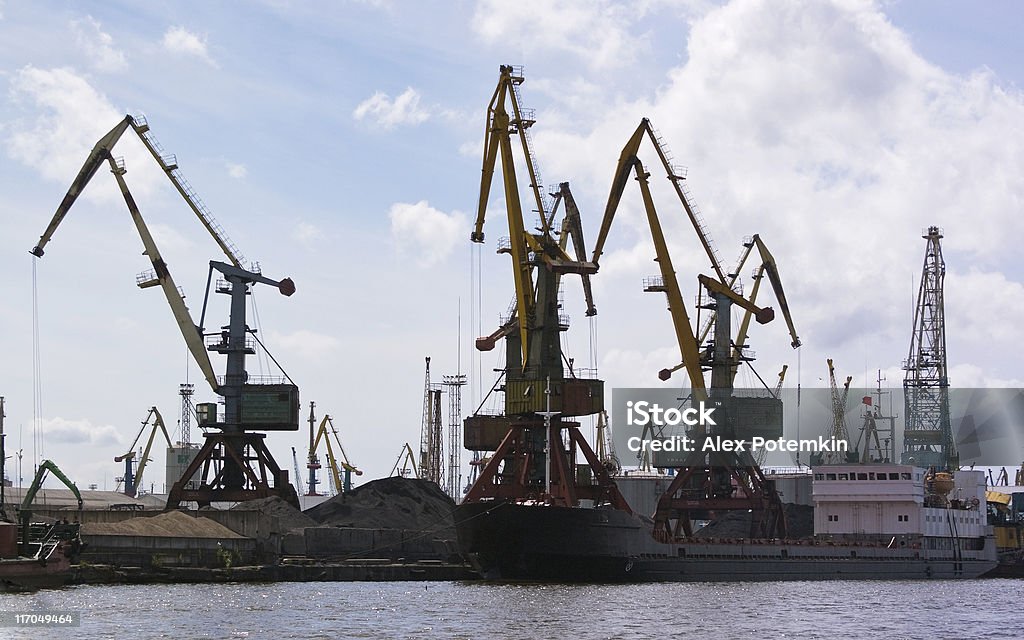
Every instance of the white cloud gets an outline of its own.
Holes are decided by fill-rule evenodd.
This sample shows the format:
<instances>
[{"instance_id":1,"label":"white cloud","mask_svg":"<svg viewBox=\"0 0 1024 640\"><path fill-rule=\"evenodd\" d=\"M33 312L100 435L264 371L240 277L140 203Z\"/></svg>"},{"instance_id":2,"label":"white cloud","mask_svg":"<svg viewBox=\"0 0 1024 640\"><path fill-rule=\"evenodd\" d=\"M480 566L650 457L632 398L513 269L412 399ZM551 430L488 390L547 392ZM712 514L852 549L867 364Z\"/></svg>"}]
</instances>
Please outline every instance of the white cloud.
<instances>
[{"instance_id":1,"label":"white cloud","mask_svg":"<svg viewBox=\"0 0 1024 640\"><path fill-rule=\"evenodd\" d=\"M486 43L513 42L527 51L566 51L578 57L593 69L604 69L624 66L635 61L638 54L646 53L648 48L642 34L632 34L629 29L647 13L647 3L617 3L606 0L587 2L567 0L510 3L499 0L488 0L476 4L471 25L478 37Z\"/></svg>"},{"instance_id":2,"label":"white cloud","mask_svg":"<svg viewBox=\"0 0 1024 640\"><path fill-rule=\"evenodd\" d=\"M113 37L101 29L101 24L91 16L87 16L83 19L72 21L71 26L78 46L83 49L90 59L94 68L103 72L116 72L125 70L128 66L123 52L113 46Z\"/></svg>"},{"instance_id":3,"label":"white cloud","mask_svg":"<svg viewBox=\"0 0 1024 640\"><path fill-rule=\"evenodd\" d=\"M180 26L172 26L164 33L162 44L165 49L173 53L188 56L193 56L201 59L212 66L217 67L216 62L210 57L205 36L201 37Z\"/></svg>"},{"instance_id":4,"label":"white cloud","mask_svg":"<svg viewBox=\"0 0 1024 640\"><path fill-rule=\"evenodd\" d=\"M1019 169L1024 158L1024 102L1018 92L1005 90L987 69L964 76L950 74L920 58L900 31L871 3L736 0L693 22L684 63L669 71L666 84L652 95L611 105L588 131L578 135L568 123L552 131L542 119L533 129L538 154L548 175L571 175L577 199L588 211L602 205L618 153L643 114L650 116L680 162L690 165L688 182L728 268L743 236L760 233L776 256L799 332L812 352L802 356L815 367L828 355L873 368L904 358L911 327L907 282L920 273L924 245L919 232L932 223L946 228L947 263L951 269L972 262L1005 276L1006 284L978 278L976 284L947 278L947 291L956 286L1015 295L1024 276L1015 259L1017 238L1024 234L1019 202L1024 201L1024 183ZM695 274L709 267L649 145L640 154L652 173L651 183L688 304L692 308ZM641 214L617 220L604 266L641 277L650 271L647 222ZM753 345L766 362L793 361L783 323L778 321L752 335ZM640 207L639 192L631 179L622 206ZM949 317L978 313L977 301L946 312ZM963 349L956 357L966 359L995 357ZM1010 372L991 372L991 378L1010 378ZM627 337L615 336L614 343L629 344ZM959 297L947 292L947 303L954 304Z\"/></svg>"},{"instance_id":5,"label":"white cloud","mask_svg":"<svg viewBox=\"0 0 1024 640\"><path fill-rule=\"evenodd\" d=\"M354 119L361 120L368 117L378 125L386 129L391 129L400 125L415 125L426 121L430 116L428 112L420 107L420 94L414 89L410 87L393 100L386 93L378 92L358 105L353 113Z\"/></svg>"},{"instance_id":6,"label":"white cloud","mask_svg":"<svg viewBox=\"0 0 1024 640\"><path fill-rule=\"evenodd\" d=\"M122 440L116 428L111 425L94 425L88 419L72 420L58 417L41 421L42 430L46 438L54 442L64 444L93 445L107 445L116 444Z\"/></svg>"},{"instance_id":7,"label":"white cloud","mask_svg":"<svg viewBox=\"0 0 1024 640\"><path fill-rule=\"evenodd\" d=\"M225 163L225 165L229 176L236 179L243 179L247 177L247 169L244 164L229 162L229 161Z\"/></svg>"},{"instance_id":8,"label":"white cloud","mask_svg":"<svg viewBox=\"0 0 1024 640\"><path fill-rule=\"evenodd\" d=\"M401 250L414 252L417 256L417 262L424 267L438 263L447 258L458 243L468 237L469 228L466 215L458 211L446 213L430 206L426 200L414 204L404 203L396 203L391 206L389 213L392 237Z\"/></svg>"},{"instance_id":9,"label":"white cloud","mask_svg":"<svg viewBox=\"0 0 1024 640\"><path fill-rule=\"evenodd\" d=\"M8 156L35 169L47 179L68 185L80 169L89 152L100 138L126 116L76 71L67 68L43 69L27 66L14 73L11 79L11 104L22 108L27 117L5 123L4 129L11 132L6 140ZM164 183L162 174L138 140L129 131L116 148L116 155L124 155L129 172L129 182L136 197L147 195ZM119 200L121 196L112 180L97 177L84 192L84 197L105 200Z\"/></svg>"}]
</instances>

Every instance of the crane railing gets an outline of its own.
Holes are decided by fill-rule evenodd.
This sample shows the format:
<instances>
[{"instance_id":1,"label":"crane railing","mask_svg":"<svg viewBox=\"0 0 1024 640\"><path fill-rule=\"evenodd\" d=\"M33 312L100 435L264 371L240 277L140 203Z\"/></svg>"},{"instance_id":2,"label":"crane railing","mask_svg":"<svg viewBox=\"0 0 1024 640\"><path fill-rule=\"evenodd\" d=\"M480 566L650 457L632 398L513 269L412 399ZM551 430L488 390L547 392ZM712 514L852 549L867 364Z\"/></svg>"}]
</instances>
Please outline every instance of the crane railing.
<instances>
[{"instance_id":1,"label":"crane railing","mask_svg":"<svg viewBox=\"0 0 1024 640\"><path fill-rule=\"evenodd\" d=\"M176 155L167 153L150 129L144 115L132 116L133 127L137 134L190 207L214 238L224 252L236 267L242 268L245 260L238 248L230 239L222 226L202 199L178 167Z\"/></svg>"}]
</instances>

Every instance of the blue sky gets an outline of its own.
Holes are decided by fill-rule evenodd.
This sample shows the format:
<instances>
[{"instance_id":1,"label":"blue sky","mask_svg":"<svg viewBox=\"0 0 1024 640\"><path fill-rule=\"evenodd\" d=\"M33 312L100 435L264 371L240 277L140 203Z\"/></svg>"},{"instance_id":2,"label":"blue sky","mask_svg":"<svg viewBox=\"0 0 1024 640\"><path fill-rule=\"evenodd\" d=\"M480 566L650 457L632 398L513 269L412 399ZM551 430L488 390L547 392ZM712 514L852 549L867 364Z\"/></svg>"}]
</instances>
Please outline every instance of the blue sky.
<instances>
[{"instance_id":1,"label":"blue sky","mask_svg":"<svg viewBox=\"0 0 1024 640\"><path fill-rule=\"evenodd\" d=\"M493 255L493 241L503 234L501 189L492 191L485 249L471 249L468 237L477 197L486 106L502 63L525 65L524 102L537 110L536 152L548 186L569 179L593 240L620 149L642 116L650 117L689 174L689 185L725 262L733 261L743 237L759 232L776 254L805 347L796 355L780 322L751 335L759 372L768 379L788 362L791 383L816 384L828 356L861 386L881 367L892 384L899 384L924 246L920 231L933 223L945 228L950 375L957 386L1019 386L1015 320L1024 310L1019 251L1024 153L1020 12L1015 3L681 1L653 0L639 3L587 2L512 3L483 2L213 3L0 3L0 140L0 264L5 275L0 284L0 392L7 397L9 445L31 456L32 382L31 249L92 144L126 112L141 113L238 246L271 277L292 276L299 290L291 299L257 290L262 336L309 400L333 415L353 461L373 478L388 473L403 442L419 440L423 356L432 355L435 376L456 371L462 311L461 367L472 374L466 409L491 385L494 358L470 359L473 336L491 332L513 293L506 257ZM161 295L134 288L134 274L147 268L137 236L108 175L101 171L37 263L45 452L81 483L113 487L114 463L154 403L172 423L188 359ZM627 190L595 287L600 316L588 324L574 282L567 287L566 309L575 321L566 346L580 364L595 359L610 387L658 385L656 372L679 361L663 300L641 293L640 279L656 271L637 193ZM129 183L192 310L198 314L207 263L217 249L136 141L126 137L118 148L127 157ZM666 188L655 190L688 301L696 295L695 275L708 269ZM270 445L284 467L302 434L273 434ZM481 295L471 291L471 263L478 258L483 269Z\"/></svg>"}]
</instances>

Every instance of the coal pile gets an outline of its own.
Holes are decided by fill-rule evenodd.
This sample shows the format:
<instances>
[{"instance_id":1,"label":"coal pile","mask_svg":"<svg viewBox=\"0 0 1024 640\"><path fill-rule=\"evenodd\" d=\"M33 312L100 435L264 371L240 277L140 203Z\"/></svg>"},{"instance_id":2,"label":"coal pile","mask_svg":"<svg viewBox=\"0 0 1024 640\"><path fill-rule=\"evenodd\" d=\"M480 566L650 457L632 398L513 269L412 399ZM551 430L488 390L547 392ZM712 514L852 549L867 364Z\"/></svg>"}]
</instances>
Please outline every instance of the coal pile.
<instances>
[{"instance_id":1,"label":"coal pile","mask_svg":"<svg viewBox=\"0 0 1024 640\"><path fill-rule=\"evenodd\" d=\"M346 494L336 496L306 511L305 514L321 525L373 529L402 529L412 531L431 532L437 537L455 540L454 512L455 502L435 483L417 479L391 477L371 481Z\"/></svg>"},{"instance_id":2,"label":"coal pile","mask_svg":"<svg viewBox=\"0 0 1024 640\"><path fill-rule=\"evenodd\" d=\"M278 496L272 496L266 498L251 500L239 503L230 508L234 511L255 511L278 518L279 525L282 532L316 526L318 523Z\"/></svg>"},{"instance_id":3,"label":"coal pile","mask_svg":"<svg viewBox=\"0 0 1024 640\"><path fill-rule=\"evenodd\" d=\"M694 533L695 538L749 538L752 514L745 510L724 512L722 516ZM787 539L805 539L813 537L814 529L814 508L810 506L793 504L783 504L787 527Z\"/></svg>"}]
</instances>

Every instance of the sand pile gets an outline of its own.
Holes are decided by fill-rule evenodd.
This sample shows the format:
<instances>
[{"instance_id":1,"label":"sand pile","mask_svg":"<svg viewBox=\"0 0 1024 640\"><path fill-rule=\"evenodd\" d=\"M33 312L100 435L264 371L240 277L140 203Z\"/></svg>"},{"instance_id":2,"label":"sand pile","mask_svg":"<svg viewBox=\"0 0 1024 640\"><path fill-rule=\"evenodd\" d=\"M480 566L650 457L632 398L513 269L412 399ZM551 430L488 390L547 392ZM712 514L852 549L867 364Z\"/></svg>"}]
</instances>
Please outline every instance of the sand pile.
<instances>
[{"instance_id":1,"label":"sand pile","mask_svg":"<svg viewBox=\"0 0 1024 640\"><path fill-rule=\"evenodd\" d=\"M367 528L403 529L417 531L433 530L437 536L455 538L453 510L456 504L436 483L415 479L391 477L369 482L344 495L338 495L306 511L306 515L322 525Z\"/></svg>"},{"instance_id":2,"label":"sand pile","mask_svg":"<svg viewBox=\"0 0 1024 640\"><path fill-rule=\"evenodd\" d=\"M243 537L209 518L192 516L180 511L171 511L157 516L149 517L137 517L115 523L87 523L82 525L82 535L113 535L169 537L218 538L239 538Z\"/></svg>"},{"instance_id":3,"label":"sand pile","mask_svg":"<svg viewBox=\"0 0 1024 640\"><path fill-rule=\"evenodd\" d=\"M281 531L287 531L309 527L316 526L317 522L303 513L286 501L278 496L272 496L265 498L247 501L236 504L230 510L245 511L255 511L278 518Z\"/></svg>"},{"instance_id":4,"label":"sand pile","mask_svg":"<svg viewBox=\"0 0 1024 640\"><path fill-rule=\"evenodd\" d=\"M723 516L694 533L697 538L748 538L750 534L750 527L752 514L744 510L740 511L725 512ZM787 527L787 538L792 539L801 539L813 537L814 521L814 508L807 505L783 504Z\"/></svg>"}]
</instances>

